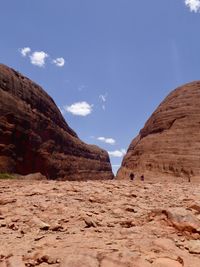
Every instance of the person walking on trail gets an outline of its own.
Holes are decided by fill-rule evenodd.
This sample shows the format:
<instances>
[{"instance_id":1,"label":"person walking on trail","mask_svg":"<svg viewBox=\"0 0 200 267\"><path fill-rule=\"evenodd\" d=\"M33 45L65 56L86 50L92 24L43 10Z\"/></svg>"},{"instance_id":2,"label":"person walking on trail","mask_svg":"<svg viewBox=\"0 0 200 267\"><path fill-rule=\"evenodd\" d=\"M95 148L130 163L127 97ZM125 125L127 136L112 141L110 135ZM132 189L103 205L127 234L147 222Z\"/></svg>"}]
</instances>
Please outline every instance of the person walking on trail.
<instances>
[{"instance_id":1,"label":"person walking on trail","mask_svg":"<svg viewBox=\"0 0 200 267\"><path fill-rule=\"evenodd\" d=\"M130 173L130 180L133 181L135 177L134 173Z\"/></svg>"},{"instance_id":2,"label":"person walking on trail","mask_svg":"<svg viewBox=\"0 0 200 267\"><path fill-rule=\"evenodd\" d=\"M140 181L144 181L144 175L141 175L140 179L142 180Z\"/></svg>"}]
</instances>

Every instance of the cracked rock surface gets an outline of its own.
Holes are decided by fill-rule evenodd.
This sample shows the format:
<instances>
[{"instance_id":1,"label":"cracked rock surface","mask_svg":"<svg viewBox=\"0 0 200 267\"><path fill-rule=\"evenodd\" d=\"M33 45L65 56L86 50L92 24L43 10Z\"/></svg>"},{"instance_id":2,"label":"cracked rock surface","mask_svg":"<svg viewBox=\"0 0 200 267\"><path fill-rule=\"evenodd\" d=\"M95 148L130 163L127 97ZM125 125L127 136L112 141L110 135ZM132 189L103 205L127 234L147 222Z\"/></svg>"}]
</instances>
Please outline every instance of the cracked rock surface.
<instances>
[{"instance_id":1,"label":"cracked rock surface","mask_svg":"<svg viewBox=\"0 0 200 267\"><path fill-rule=\"evenodd\" d=\"M195 267L200 266L200 204L199 185L191 183L147 183L115 180L111 181L64 182L58 181L0 180L0 267L16 267L34 266L45 267L49 266L56 267L160 267Z\"/></svg>"}]
</instances>

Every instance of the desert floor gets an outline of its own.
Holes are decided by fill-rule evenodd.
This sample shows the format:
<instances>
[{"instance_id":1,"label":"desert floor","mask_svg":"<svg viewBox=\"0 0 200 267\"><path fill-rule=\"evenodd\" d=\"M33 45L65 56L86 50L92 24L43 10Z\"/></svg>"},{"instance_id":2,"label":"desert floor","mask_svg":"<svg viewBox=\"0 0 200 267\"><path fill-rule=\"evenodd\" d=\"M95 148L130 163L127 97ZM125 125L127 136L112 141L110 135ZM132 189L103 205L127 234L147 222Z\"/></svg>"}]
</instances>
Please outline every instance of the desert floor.
<instances>
[{"instance_id":1,"label":"desert floor","mask_svg":"<svg viewBox=\"0 0 200 267\"><path fill-rule=\"evenodd\" d=\"M123 181L98 181L76 182L0 180L0 267L48 266L75 267L163 267L200 267L200 185L189 183L162 183L155 183Z\"/></svg>"}]
</instances>

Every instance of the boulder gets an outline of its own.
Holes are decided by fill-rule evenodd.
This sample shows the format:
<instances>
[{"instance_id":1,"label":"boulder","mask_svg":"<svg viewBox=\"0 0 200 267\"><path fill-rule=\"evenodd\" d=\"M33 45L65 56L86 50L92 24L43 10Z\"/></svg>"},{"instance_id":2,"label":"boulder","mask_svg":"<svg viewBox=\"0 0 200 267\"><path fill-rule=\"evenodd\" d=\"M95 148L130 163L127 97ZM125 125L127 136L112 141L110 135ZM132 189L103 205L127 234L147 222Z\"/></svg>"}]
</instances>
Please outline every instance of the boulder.
<instances>
[{"instance_id":1,"label":"boulder","mask_svg":"<svg viewBox=\"0 0 200 267\"><path fill-rule=\"evenodd\" d=\"M192 254L200 254L200 240L191 240L186 242L188 243L184 246L189 250L189 252Z\"/></svg>"},{"instance_id":2,"label":"boulder","mask_svg":"<svg viewBox=\"0 0 200 267\"><path fill-rule=\"evenodd\" d=\"M194 215L189 211L181 207L178 207L174 208L170 208L166 210L163 210L163 214L165 214L166 215L169 222L177 229L181 231L187 231L192 233L200 231L200 222L196 216Z\"/></svg>"},{"instance_id":3,"label":"boulder","mask_svg":"<svg viewBox=\"0 0 200 267\"><path fill-rule=\"evenodd\" d=\"M24 180L22 179L29 180L39 180L37 181L42 180L46 180L46 177L40 173L30 173L30 174L22 176L23 175L21 175L16 178L20 179Z\"/></svg>"},{"instance_id":4,"label":"boulder","mask_svg":"<svg viewBox=\"0 0 200 267\"><path fill-rule=\"evenodd\" d=\"M108 153L94 145L88 145L81 141L73 130L67 124L58 108L50 96L38 85L18 72L4 65L0 64L0 172L15 173L25 175L32 173L40 173L50 179L76 180L99 179L112 179L113 175L109 158Z\"/></svg>"},{"instance_id":5,"label":"boulder","mask_svg":"<svg viewBox=\"0 0 200 267\"><path fill-rule=\"evenodd\" d=\"M117 177L122 179L129 178L131 171L138 177L144 174L145 179L156 179L161 176L169 180L170 177L180 177L184 180L189 181L199 181L200 177L200 166L199 162L200 154L200 133L199 129L200 123L200 81L187 84L172 91L158 107L147 121L144 127L139 133L137 137L133 139L123 160L121 168L118 172Z\"/></svg>"}]
</instances>

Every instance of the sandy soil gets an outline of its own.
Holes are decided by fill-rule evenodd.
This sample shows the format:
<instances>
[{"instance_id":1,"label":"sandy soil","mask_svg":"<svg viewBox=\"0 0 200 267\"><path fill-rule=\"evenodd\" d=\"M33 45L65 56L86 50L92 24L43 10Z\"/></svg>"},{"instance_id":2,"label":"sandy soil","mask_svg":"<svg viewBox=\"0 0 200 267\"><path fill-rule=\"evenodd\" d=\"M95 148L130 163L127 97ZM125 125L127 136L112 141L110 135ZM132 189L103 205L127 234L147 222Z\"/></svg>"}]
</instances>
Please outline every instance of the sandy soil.
<instances>
[{"instance_id":1,"label":"sandy soil","mask_svg":"<svg viewBox=\"0 0 200 267\"><path fill-rule=\"evenodd\" d=\"M200 185L189 183L180 184L176 183L169 184L123 181L109 181L67 182L45 181L18 181L2 180L0 186L0 267L48 266L57 267L126 267L196 267L200 266Z\"/></svg>"}]
</instances>

